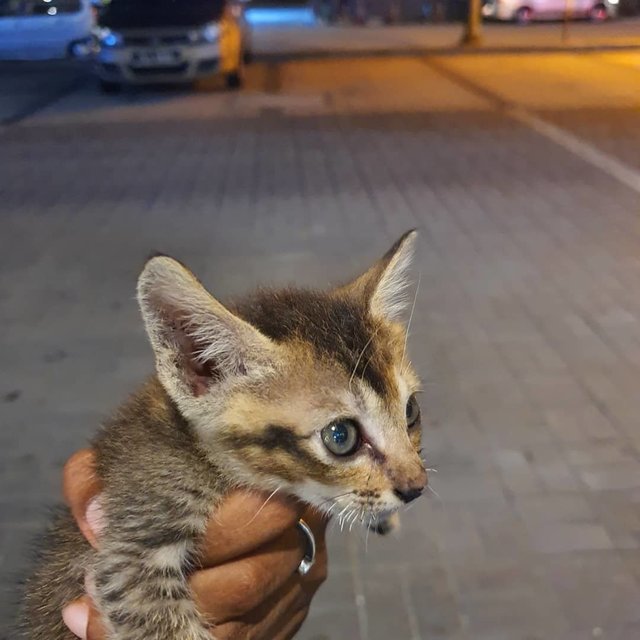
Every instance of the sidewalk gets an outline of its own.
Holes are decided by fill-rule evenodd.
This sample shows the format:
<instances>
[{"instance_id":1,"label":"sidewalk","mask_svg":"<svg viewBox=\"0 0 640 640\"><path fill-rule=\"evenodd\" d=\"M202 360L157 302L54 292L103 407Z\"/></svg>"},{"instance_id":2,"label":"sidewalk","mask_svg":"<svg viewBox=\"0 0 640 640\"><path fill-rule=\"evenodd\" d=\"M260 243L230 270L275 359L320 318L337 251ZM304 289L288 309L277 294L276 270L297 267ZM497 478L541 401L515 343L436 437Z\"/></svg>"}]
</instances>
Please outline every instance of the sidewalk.
<instances>
[{"instance_id":1,"label":"sidewalk","mask_svg":"<svg viewBox=\"0 0 640 640\"><path fill-rule=\"evenodd\" d=\"M84 64L72 61L63 60L59 61L0 61L0 83L2 87L0 94L0 126L10 124L25 117L66 94L74 90L88 74L88 67Z\"/></svg>"},{"instance_id":2,"label":"sidewalk","mask_svg":"<svg viewBox=\"0 0 640 640\"><path fill-rule=\"evenodd\" d=\"M634 18L599 24L577 21L570 24L568 41L562 41L562 23L543 23L523 26L491 23L483 25L484 46L470 50L459 46L464 26L460 24L397 25L393 26L373 24L364 27L347 25L327 26L316 23L308 10L289 11L278 13L273 10L250 10L249 18L253 25L253 44L255 53L262 57L298 57L327 56L359 53L372 55L376 54L444 52L492 52L541 51L573 49L598 49L640 47L640 19Z\"/></svg>"}]
</instances>

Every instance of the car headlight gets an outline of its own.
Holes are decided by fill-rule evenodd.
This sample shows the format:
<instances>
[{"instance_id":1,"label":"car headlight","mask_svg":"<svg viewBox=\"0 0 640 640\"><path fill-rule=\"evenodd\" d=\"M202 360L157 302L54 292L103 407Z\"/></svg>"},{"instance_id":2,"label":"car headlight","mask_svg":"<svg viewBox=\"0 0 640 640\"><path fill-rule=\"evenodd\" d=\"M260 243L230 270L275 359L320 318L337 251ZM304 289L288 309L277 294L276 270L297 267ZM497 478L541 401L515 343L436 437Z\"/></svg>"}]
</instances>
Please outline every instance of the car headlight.
<instances>
[{"instance_id":1,"label":"car headlight","mask_svg":"<svg viewBox=\"0 0 640 640\"><path fill-rule=\"evenodd\" d=\"M216 23L209 23L198 29L193 30L189 34L190 41L194 44L200 44L215 43L219 39L220 31L220 26Z\"/></svg>"},{"instance_id":2,"label":"car headlight","mask_svg":"<svg viewBox=\"0 0 640 640\"><path fill-rule=\"evenodd\" d=\"M124 40L122 35L107 28L103 28L105 29L101 29L98 35L100 45L106 48L114 48L122 46L124 44Z\"/></svg>"}]
</instances>

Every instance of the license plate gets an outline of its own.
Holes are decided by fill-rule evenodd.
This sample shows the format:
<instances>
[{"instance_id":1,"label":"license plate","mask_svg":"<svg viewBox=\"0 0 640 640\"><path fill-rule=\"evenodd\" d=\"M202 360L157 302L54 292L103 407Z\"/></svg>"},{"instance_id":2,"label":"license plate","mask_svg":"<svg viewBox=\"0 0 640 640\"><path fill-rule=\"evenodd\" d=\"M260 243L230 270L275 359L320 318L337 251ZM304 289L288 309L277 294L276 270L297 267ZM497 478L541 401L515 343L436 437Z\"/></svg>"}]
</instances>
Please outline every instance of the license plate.
<instances>
[{"instance_id":1,"label":"license plate","mask_svg":"<svg viewBox=\"0 0 640 640\"><path fill-rule=\"evenodd\" d=\"M181 60L179 51L168 49L154 49L150 50L137 51L132 54L131 62L133 66L140 67L145 67L168 66L179 64Z\"/></svg>"}]
</instances>

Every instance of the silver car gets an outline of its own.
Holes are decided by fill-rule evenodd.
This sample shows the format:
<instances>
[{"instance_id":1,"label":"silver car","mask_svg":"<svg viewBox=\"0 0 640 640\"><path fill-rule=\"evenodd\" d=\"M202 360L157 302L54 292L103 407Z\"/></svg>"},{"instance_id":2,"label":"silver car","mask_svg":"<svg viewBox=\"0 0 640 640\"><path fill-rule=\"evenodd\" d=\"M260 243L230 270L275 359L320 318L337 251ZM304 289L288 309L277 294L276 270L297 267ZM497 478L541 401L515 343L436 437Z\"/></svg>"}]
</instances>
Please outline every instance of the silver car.
<instances>
[{"instance_id":1,"label":"silver car","mask_svg":"<svg viewBox=\"0 0 640 640\"><path fill-rule=\"evenodd\" d=\"M116 92L125 84L173 83L187 83L222 75L229 88L238 88L242 85L245 65L251 55L249 26L245 18L244 5L238 0L114 0L100 9L96 34L95 64L102 91Z\"/></svg>"},{"instance_id":2,"label":"silver car","mask_svg":"<svg viewBox=\"0 0 640 640\"><path fill-rule=\"evenodd\" d=\"M485 18L506 21L514 21L524 25L536 20L557 20L563 18L567 13L571 18L578 19L587 18L595 22L600 22L617 16L619 0L486 0L481 11Z\"/></svg>"}]
</instances>

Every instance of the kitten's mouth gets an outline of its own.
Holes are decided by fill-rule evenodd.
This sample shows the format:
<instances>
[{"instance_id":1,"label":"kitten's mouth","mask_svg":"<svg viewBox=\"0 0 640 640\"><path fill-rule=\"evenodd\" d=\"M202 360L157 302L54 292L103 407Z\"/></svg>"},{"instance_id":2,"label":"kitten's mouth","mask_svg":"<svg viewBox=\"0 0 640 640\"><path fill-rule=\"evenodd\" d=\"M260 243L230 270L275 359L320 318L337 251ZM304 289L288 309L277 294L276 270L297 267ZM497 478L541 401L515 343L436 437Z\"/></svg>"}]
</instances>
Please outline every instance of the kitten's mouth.
<instances>
[{"instance_id":1,"label":"kitten's mouth","mask_svg":"<svg viewBox=\"0 0 640 640\"><path fill-rule=\"evenodd\" d=\"M375 521L377 522L369 524L369 529L379 535L386 535L392 531L394 526L388 520Z\"/></svg>"},{"instance_id":2,"label":"kitten's mouth","mask_svg":"<svg viewBox=\"0 0 640 640\"><path fill-rule=\"evenodd\" d=\"M384 514L372 519L367 525L369 529L379 535L386 535L397 529L399 526L399 517L396 509L392 511L385 511Z\"/></svg>"}]
</instances>

